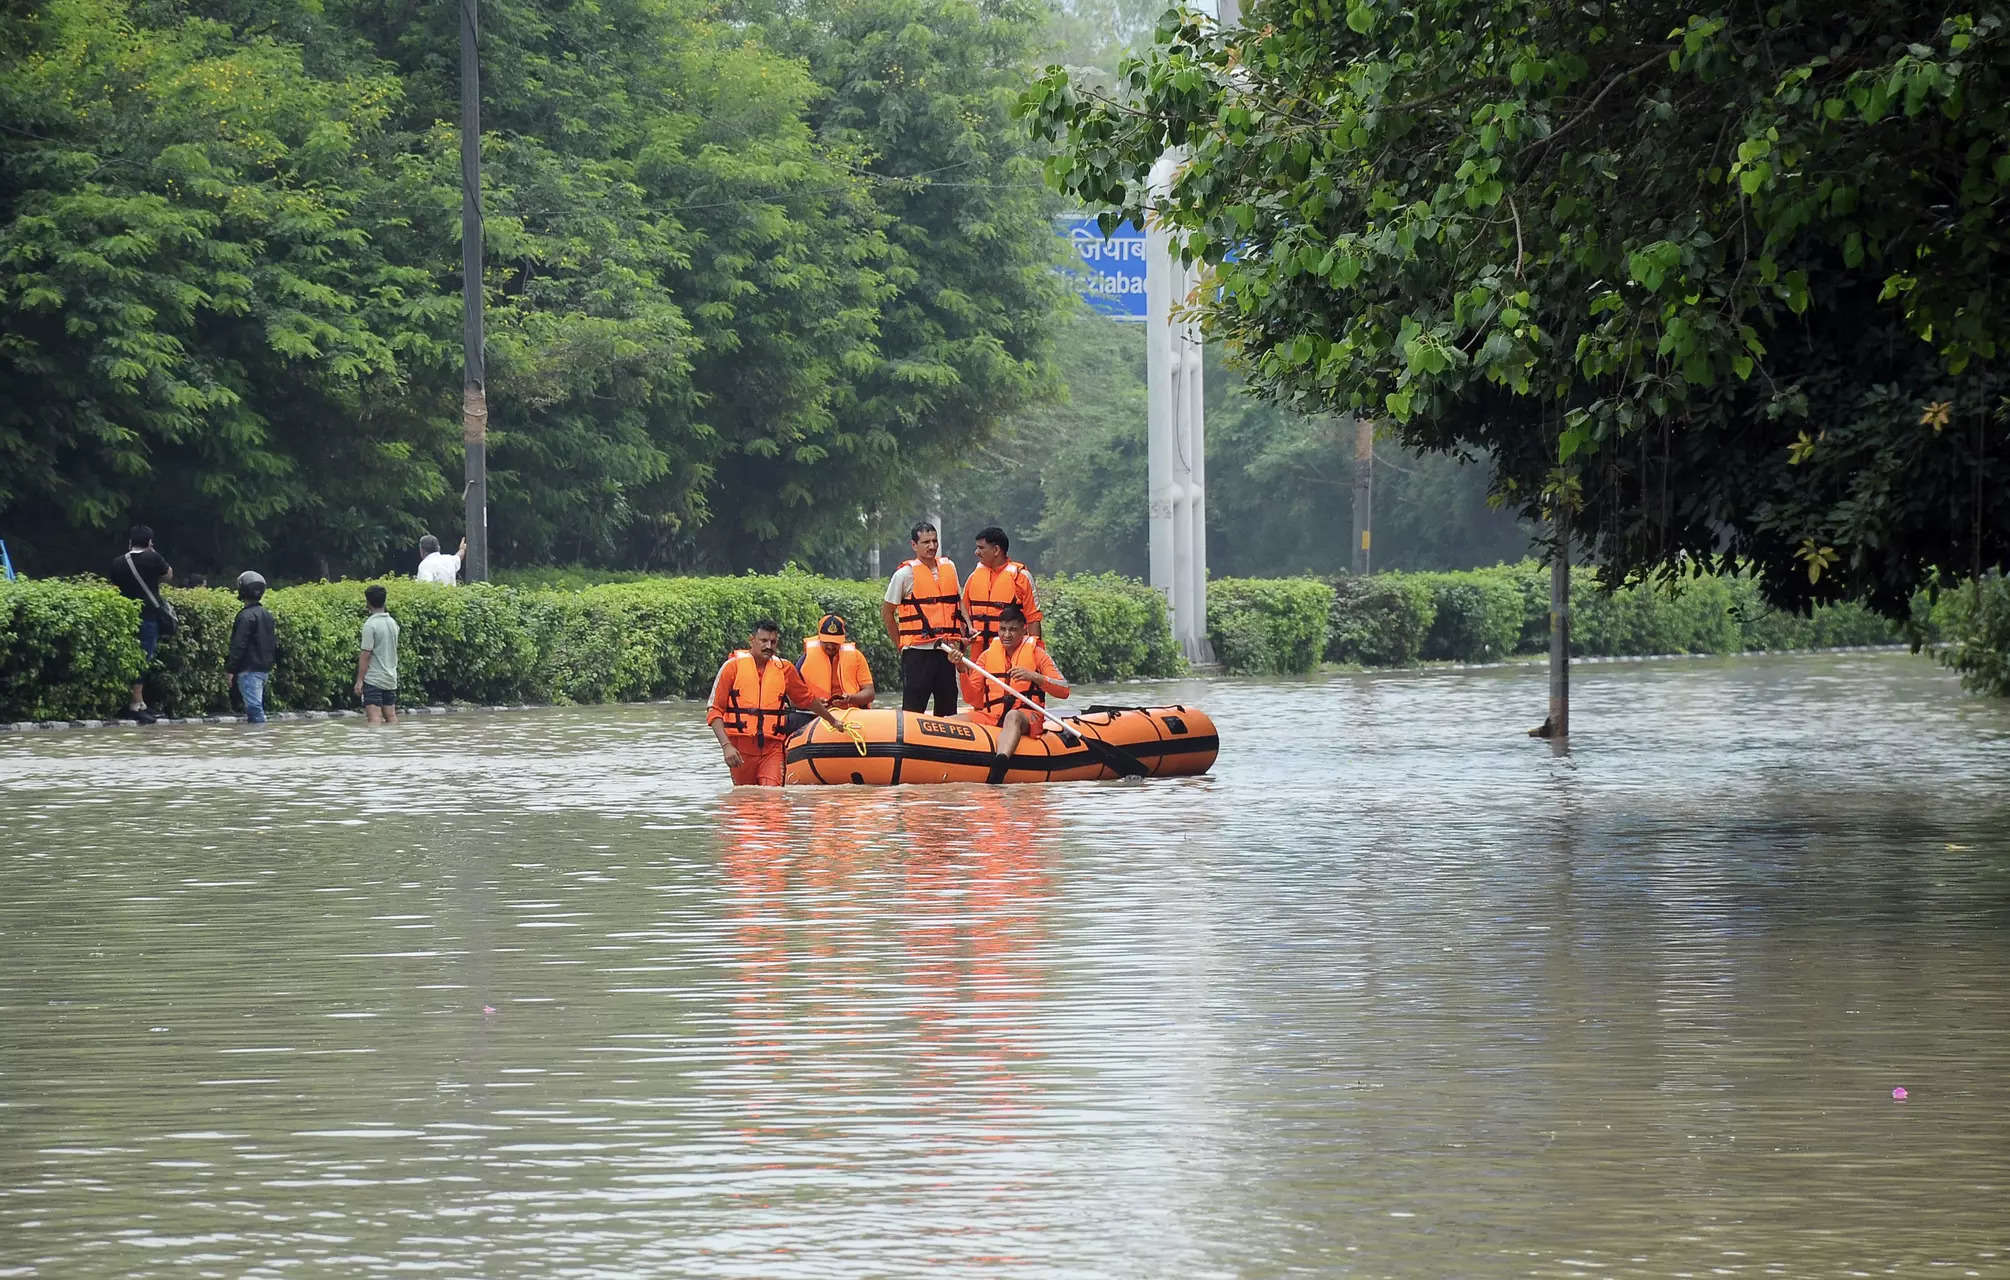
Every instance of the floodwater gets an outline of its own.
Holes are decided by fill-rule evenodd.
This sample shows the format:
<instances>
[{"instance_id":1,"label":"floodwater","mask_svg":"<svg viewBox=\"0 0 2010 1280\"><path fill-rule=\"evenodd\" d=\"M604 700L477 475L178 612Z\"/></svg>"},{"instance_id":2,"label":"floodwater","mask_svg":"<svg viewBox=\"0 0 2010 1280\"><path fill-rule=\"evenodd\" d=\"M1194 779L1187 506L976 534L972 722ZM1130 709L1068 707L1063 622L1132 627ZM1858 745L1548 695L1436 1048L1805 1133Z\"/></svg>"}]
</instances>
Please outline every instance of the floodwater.
<instances>
[{"instance_id":1,"label":"floodwater","mask_svg":"<svg viewBox=\"0 0 2010 1280\"><path fill-rule=\"evenodd\" d=\"M427 716L375 731L353 720L0 736L0 1276L1081 1277L2010 1276L2010 706L1968 695L1922 657L1849 655L1579 667L1570 754L1523 736L1545 709L1541 668L1126 686L1096 698L1201 704L1219 721L1224 755L1210 778L1040 787L732 792L693 704Z\"/></svg>"}]
</instances>

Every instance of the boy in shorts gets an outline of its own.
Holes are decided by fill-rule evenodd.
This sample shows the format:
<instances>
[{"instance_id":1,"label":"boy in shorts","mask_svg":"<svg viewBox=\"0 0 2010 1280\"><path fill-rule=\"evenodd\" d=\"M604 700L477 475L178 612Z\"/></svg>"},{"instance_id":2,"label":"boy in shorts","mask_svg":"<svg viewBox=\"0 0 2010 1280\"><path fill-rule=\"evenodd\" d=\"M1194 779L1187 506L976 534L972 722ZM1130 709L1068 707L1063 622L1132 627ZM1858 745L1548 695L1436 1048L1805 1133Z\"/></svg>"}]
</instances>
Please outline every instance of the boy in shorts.
<instances>
[{"instance_id":1,"label":"boy in shorts","mask_svg":"<svg viewBox=\"0 0 2010 1280\"><path fill-rule=\"evenodd\" d=\"M370 612L362 625L355 691L364 708L366 720L369 724L396 723L397 691L397 651L399 625L386 610L386 588L380 584L366 588L365 596Z\"/></svg>"}]
</instances>

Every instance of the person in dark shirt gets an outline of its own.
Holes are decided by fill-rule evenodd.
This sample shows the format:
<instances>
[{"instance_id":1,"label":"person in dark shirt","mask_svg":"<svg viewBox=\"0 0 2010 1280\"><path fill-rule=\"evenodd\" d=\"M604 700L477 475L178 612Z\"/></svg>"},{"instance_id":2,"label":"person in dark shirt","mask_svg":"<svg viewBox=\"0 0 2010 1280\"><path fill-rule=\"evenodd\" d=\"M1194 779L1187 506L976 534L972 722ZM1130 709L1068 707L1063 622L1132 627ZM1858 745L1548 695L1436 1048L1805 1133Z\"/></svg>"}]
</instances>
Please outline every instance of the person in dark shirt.
<instances>
[{"instance_id":1,"label":"person in dark shirt","mask_svg":"<svg viewBox=\"0 0 2010 1280\"><path fill-rule=\"evenodd\" d=\"M226 663L228 679L235 683L243 701L248 723L265 723L264 696L268 677L276 659L276 628L274 616L260 602L268 584L256 571L244 571L237 580L237 593L243 605L234 622Z\"/></svg>"},{"instance_id":2,"label":"person in dark shirt","mask_svg":"<svg viewBox=\"0 0 2010 1280\"><path fill-rule=\"evenodd\" d=\"M154 533L148 525L136 524L129 530L129 551L116 559L109 576L113 584L126 596L141 602L138 642L147 660L153 661L161 634L160 589L162 584L173 580L173 569L154 546ZM129 706L120 717L151 725L156 719L145 704L143 677L131 685Z\"/></svg>"}]
</instances>

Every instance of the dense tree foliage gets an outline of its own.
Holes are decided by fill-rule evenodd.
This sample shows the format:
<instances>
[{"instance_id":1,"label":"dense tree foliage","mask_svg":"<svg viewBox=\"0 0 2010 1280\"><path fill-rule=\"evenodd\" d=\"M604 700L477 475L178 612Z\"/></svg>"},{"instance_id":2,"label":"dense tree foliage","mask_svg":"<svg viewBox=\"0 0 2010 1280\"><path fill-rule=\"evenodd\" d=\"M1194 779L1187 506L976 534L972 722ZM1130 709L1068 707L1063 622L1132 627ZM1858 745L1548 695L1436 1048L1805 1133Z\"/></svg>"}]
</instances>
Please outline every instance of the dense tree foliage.
<instances>
[{"instance_id":1,"label":"dense tree foliage","mask_svg":"<svg viewBox=\"0 0 2010 1280\"><path fill-rule=\"evenodd\" d=\"M1174 227L1188 256L1210 266L1213 286L1197 299L1209 332L1238 350L1258 391L1297 407L1387 414L1400 440L1423 449L1470 449L1493 462L1497 490L1530 516L1562 508L1608 572L1626 577L1737 559L1754 567L1772 601L1793 605L1853 596L1900 616L1920 583L1981 573L2010 550L2010 442L2005 433L2006 247L2000 211L2010 187L2009 9L1986 2L1949 10L1889 0L1841 7L1798 0L1760 6L1522 0L1263 0L1227 33L1195 14L1172 15L1109 95L1054 68L1023 101L1038 130L1062 144L1047 168L1052 184L1120 220L1152 214ZM1186 149L1171 191L1154 198L1145 176L1168 146Z\"/></svg>"},{"instance_id":2,"label":"dense tree foliage","mask_svg":"<svg viewBox=\"0 0 2010 1280\"><path fill-rule=\"evenodd\" d=\"M1016 6L892 0L726 16L694 0L490 1L481 5L493 543L499 564L557 559L687 568L768 566L860 539L860 511L924 480L954 444L980 444L1003 414L1050 389L1043 334L1058 293L1035 166L1006 109L1026 80L1039 14ZM448 535L459 526L458 4L450 1L55 0L0 13L0 529L33 572L98 566L128 520L147 519L183 566L260 566L287 575L382 569L428 525Z\"/></svg>"},{"instance_id":3,"label":"dense tree foliage","mask_svg":"<svg viewBox=\"0 0 2010 1280\"><path fill-rule=\"evenodd\" d=\"M988 440L995 426L1024 404L1053 396L1057 388L1044 362L1065 290L1050 221L1054 201L1041 189L1039 161L1009 116L1037 51L1046 11L1026 0L847 0L837 5L821 0L749 0L773 46L801 58L824 91L812 105L808 121L827 150L853 158L885 231L876 268L887 284L871 354L851 366L852 378L829 408L830 445L809 461L850 500L786 511L787 523L750 531L775 549L798 548L808 564L856 572L871 535L859 512L894 507L901 515Z\"/></svg>"}]
</instances>

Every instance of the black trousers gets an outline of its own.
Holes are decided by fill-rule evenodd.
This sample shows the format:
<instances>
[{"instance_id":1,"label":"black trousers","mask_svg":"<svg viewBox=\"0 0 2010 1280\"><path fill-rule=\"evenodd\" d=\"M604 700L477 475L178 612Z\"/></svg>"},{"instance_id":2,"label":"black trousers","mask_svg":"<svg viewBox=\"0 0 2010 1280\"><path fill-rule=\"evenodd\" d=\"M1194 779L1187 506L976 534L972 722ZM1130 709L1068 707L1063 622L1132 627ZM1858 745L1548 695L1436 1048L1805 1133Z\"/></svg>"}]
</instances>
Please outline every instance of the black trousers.
<instances>
[{"instance_id":1,"label":"black trousers","mask_svg":"<svg viewBox=\"0 0 2010 1280\"><path fill-rule=\"evenodd\" d=\"M901 665L903 710L921 712L927 710L931 695L934 702L934 715L945 718L954 716L958 708L958 685L954 663L946 650L910 647L901 650Z\"/></svg>"}]
</instances>

